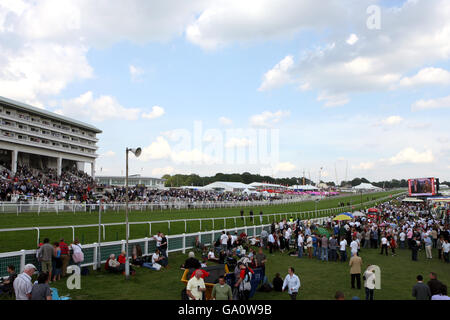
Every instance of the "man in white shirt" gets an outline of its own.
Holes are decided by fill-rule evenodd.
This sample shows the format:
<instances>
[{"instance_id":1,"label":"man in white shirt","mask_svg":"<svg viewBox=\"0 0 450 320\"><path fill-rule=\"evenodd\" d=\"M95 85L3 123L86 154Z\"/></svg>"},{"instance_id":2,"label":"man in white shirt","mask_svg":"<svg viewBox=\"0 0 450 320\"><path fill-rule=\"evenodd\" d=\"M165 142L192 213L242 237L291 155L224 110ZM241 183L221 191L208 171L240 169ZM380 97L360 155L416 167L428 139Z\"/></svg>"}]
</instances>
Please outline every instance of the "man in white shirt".
<instances>
[{"instance_id":1,"label":"man in white shirt","mask_svg":"<svg viewBox=\"0 0 450 320\"><path fill-rule=\"evenodd\" d=\"M306 245L307 243L308 256L311 260L312 258L313 241L311 235L309 235L307 236Z\"/></svg>"},{"instance_id":2,"label":"man in white shirt","mask_svg":"<svg viewBox=\"0 0 450 320\"><path fill-rule=\"evenodd\" d=\"M31 281L31 277L34 273L36 271L36 267L35 266L31 264L26 264L28 265L25 265L23 273L19 274L13 283L14 290L15 292L16 300L30 300L31 298L31 293L33 285L32 285Z\"/></svg>"},{"instance_id":3,"label":"man in white shirt","mask_svg":"<svg viewBox=\"0 0 450 320\"><path fill-rule=\"evenodd\" d=\"M300 234L299 232L297 241L298 249L298 258L302 258L303 252L303 241L304 243L303 237L301 233Z\"/></svg>"},{"instance_id":4,"label":"man in white shirt","mask_svg":"<svg viewBox=\"0 0 450 320\"><path fill-rule=\"evenodd\" d=\"M403 249L405 248L406 233L403 230L399 235L400 244L400 248Z\"/></svg>"},{"instance_id":5,"label":"man in white shirt","mask_svg":"<svg viewBox=\"0 0 450 320\"><path fill-rule=\"evenodd\" d=\"M202 270L197 270L194 277L193 277L189 280L186 288L186 292L189 297L190 300L202 300L203 292L206 292L206 287L203 278L201 278L202 274Z\"/></svg>"},{"instance_id":6,"label":"man in white shirt","mask_svg":"<svg viewBox=\"0 0 450 320\"><path fill-rule=\"evenodd\" d=\"M351 253L352 257L355 253L357 256L358 250L358 243L355 237L353 237L353 241L350 243Z\"/></svg>"},{"instance_id":7,"label":"man in white shirt","mask_svg":"<svg viewBox=\"0 0 450 320\"><path fill-rule=\"evenodd\" d=\"M385 235L383 234L382 238L381 239L381 254L380 252L381 256L383 254L383 250L385 250L386 254L387 257L388 253L388 245L389 247L388 241Z\"/></svg>"},{"instance_id":8,"label":"man in white shirt","mask_svg":"<svg viewBox=\"0 0 450 320\"><path fill-rule=\"evenodd\" d=\"M340 250L341 262L345 262L347 257L346 248L347 244L347 240L343 237L341 239L340 246Z\"/></svg>"},{"instance_id":9,"label":"man in white shirt","mask_svg":"<svg viewBox=\"0 0 450 320\"><path fill-rule=\"evenodd\" d=\"M442 248L443 252L444 260L446 263L449 263L450 246L450 244L448 240L449 239L445 239L444 243L442 244Z\"/></svg>"},{"instance_id":10,"label":"man in white shirt","mask_svg":"<svg viewBox=\"0 0 450 320\"><path fill-rule=\"evenodd\" d=\"M294 274L295 271L293 267L289 267L288 271L288 275L285 277L282 288L282 291L284 291L286 287L288 288L288 292L291 298L291 300L296 300L296 297L298 293L298 289L299 289L301 285L298 276Z\"/></svg>"},{"instance_id":11,"label":"man in white shirt","mask_svg":"<svg viewBox=\"0 0 450 320\"><path fill-rule=\"evenodd\" d=\"M268 241L270 254L272 254L272 251L275 246L275 239L274 234L270 234L268 238Z\"/></svg>"},{"instance_id":12,"label":"man in white shirt","mask_svg":"<svg viewBox=\"0 0 450 320\"><path fill-rule=\"evenodd\" d=\"M227 249L228 237L225 233L225 231L223 231L221 237L220 236L220 241L222 249L222 250L226 251Z\"/></svg>"}]
</instances>

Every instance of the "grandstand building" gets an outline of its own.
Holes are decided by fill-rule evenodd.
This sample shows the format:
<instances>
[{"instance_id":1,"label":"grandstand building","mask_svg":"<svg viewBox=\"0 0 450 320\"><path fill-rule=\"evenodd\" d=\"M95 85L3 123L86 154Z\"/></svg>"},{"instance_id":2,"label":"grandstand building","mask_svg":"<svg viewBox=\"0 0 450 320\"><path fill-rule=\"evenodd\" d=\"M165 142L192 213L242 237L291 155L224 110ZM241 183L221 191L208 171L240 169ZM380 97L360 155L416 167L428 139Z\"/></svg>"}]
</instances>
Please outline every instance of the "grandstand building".
<instances>
[{"instance_id":1,"label":"grandstand building","mask_svg":"<svg viewBox=\"0 0 450 320\"><path fill-rule=\"evenodd\" d=\"M150 177L143 177L138 174L136 175L130 175L128 179L128 186L144 186L147 188L160 189L164 188L165 179L154 178ZM126 183L126 178L123 176L96 176L95 180L97 184L102 185L106 187L124 187Z\"/></svg>"},{"instance_id":2,"label":"grandstand building","mask_svg":"<svg viewBox=\"0 0 450 320\"><path fill-rule=\"evenodd\" d=\"M26 165L34 169L54 168L60 176L62 168L75 168L84 171L85 163L89 163L92 177L95 177L95 164L98 139L96 135L102 132L94 126L16 101L0 97L0 164L15 173L18 165Z\"/></svg>"}]
</instances>

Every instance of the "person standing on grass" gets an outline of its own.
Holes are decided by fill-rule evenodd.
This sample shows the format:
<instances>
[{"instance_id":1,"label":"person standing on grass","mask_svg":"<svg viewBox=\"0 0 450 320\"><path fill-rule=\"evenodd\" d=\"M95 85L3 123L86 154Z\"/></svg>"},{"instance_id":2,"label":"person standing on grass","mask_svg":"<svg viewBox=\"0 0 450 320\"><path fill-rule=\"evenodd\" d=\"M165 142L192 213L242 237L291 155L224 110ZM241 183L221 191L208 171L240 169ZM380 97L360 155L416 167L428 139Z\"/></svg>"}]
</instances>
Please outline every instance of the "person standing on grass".
<instances>
[{"instance_id":1,"label":"person standing on grass","mask_svg":"<svg viewBox=\"0 0 450 320\"><path fill-rule=\"evenodd\" d=\"M443 250L445 242L443 236L440 236L440 237L437 241L436 247L438 251L438 259L440 260L444 260L445 256L444 254L443 256Z\"/></svg>"},{"instance_id":2,"label":"person standing on grass","mask_svg":"<svg viewBox=\"0 0 450 320\"><path fill-rule=\"evenodd\" d=\"M275 236L275 232L273 232L273 233L269 235L268 239L269 251L271 255L273 250L276 247L275 242L276 244Z\"/></svg>"},{"instance_id":3,"label":"person standing on grass","mask_svg":"<svg viewBox=\"0 0 450 320\"><path fill-rule=\"evenodd\" d=\"M351 243L350 244L351 252L351 256L353 256L353 254L359 255L358 254L358 243L355 236L353 236L353 239Z\"/></svg>"},{"instance_id":4,"label":"person standing on grass","mask_svg":"<svg viewBox=\"0 0 450 320\"><path fill-rule=\"evenodd\" d=\"M323 261L327 261L328 263L328 241L329 243L327 236L324 234L321 240L321 254L322 252L321 259Z\"/></svg>"},{"instance_id":5,"label":"person standing on grass","mask_svg":"<svg viewBox=\"0 0 450 320\"><path fill-rule=\"evenodd\" d=\"M32 286L33 287L31 280L31 277L34 273L36 271L36 267L35 266L31 264L26 264L28 265L25 265L23 273L19 274L13 283L13 286L15 294L16 300L29 300L31 297Z\"/></svg>"},{"instance_id":6,"label":"person standing on grass","mask_svg":"<svg viewBox=\"0 0 450 320\"><path fill-rule=\"evenodd\" d=\"M400 247L400 249L405 249L405 245L406 235L404 231L402 230L399 235Z\"/></svg>"},{"instance_id":7,"label":"person standing on grass","mask_svg":"<svg viewBox=\"0 0 450 320\"><path fill-rule=\"evenodd\" d=\"M283 293L287 286L288 292L291 298L291 300L296 300L297 295L299 289L301 285L298 276L294 274L295 271L293 267L289 267L287 276L285 277L282 288Z\"/></svg>"},{"instance_id":8,"label":"person standing on grass","mask_svg":"<svg viewBox=\"0 0 450 320\"><path fill-rule=\"evenodd\" d=\"M392 256L396 256L395 250L397 246L397 244L395 238L396 237L391 237L390 243L390 247L392 252Z\"/></svg>"},{"instance_id":9,"label":"person standing on grass","mask_svg":"<svg viewBox=\"0 0 450 320\"><path fill-rule=\"evenodd\" d=\"M219 282L218 283L214 285L211 296L213 300L232 300L232 290L230 286L225 282L225 278L222 274L219 278Z\"/></svg>"},{"instance_id":10,"label":"person standing on grass","mask_svg":"<svg viewBox=\"0 0 450 320\"><path fill-rule=\"evenodd\" d=\"M222 231L222 234L220 238L220 242L222 250L224 250L226 253L227 249L228 237L225 232L226 231Z\"/></svg>"},{"instance_id":11,"label":"person standing on grass","mask_svg":"<svg viewBox=\"0 0 450 320\"><path fill-rule=\"evenodd\" d=\"M203 274L201 270L196 270L195 272L195 276L190 279L187 284L186 291L187 295L188 295L190 300L202 300L203 296L203 292L206 292L206 287L204 281L202 277Z\"/></svg>"},{"instance_id":12,"label":"person standing on grass","mask_svg":"<svg viewBox=\"0 0 450 320\"><path fill-rule=\"evenodd\" d=\"M330 256L330 260L336 262L337 260L337 245L338 245L337 241L335 237L335 235L332 235L329 241Z\"/></svg>"},{"instance_id":13,"label":"person standing on grass","mask_svg":"<svg viewBox=\"0 0 450 320\"><path fill-rule=\"evenodd\" d=\"M253 223L254 219L253 221L253 213L254 215L252 208L249 213L251 222Z\"/></svg>"},{"instance_id":14,"label":"person standing on grass","mask_svg":"<svg viewBox=\"0 0 450 320\"><path fill-rule=\"evenodd\" d=\"M244 219L244 211L242 208L240 211L241 220L243 221Z\"/></svg>"},{"instance_id":15,"label":"person standing on grass","mask_svg":"<svg viewBox=\"0 0 450 320\"><path fill-rule=\"evenodd\" d=\"M429 286L423 283L423 277L422 275L418 275L416 279L417 279L417 283L413 286L412 292L412 296L416 298L416 300L429 300L431 296L431 292Z\"/></svg>"},{"instance_id":16,"label":"person standing on grass","mask_svg":"<svg viewBox=\"0 0 450 320\"><path fill-rule=\"evenodd\" d=\"M53 246L49 243L49 239L45 238L43 242L44 243L40 249L39 250L39 261L41 262L42 272L46 272L49 273L49 277L51 280L52 272L52 259L54 254L54 250Z\"/></svg>"},{"instance_id":17,"label":"person standing on grass","mask_svg":"<svg viewBox=\"0 0 450 320\"><path fill-rule=\"evenodd\" d=\"M368 265L368 267L365 272L363 276L364 281L365 281L364 285L365 289L365 300L374 300L374 292L376 280L375 270L374 270L369 267L372 265Z\"/></svg>"},{"instance_id":18,"label":"person standing on grass","mask_svg":"<svg viewBox=\"0 0 450 320\"><path fill-rule=\"evenodd\" d=\"M168 247L167 237L163 234L165 233L161 233L161 240L160 251L163 256L167 259L168 259L167 252L167 245Z\"/></svg>"},{"instance_id":19,"label":"person standing on grass","mask_svg":"<svg viewBox=\"0 0 450 320\"><path fill-rule=\"evenodd\" d=\"M307 246L308 255L309 259L312 259L313 242L313 240L310 234L309 236L308 234L306 242Z\"/></svg>"},{"instance_id":20,"label":"person standing on grass","mask_svg":"<svg viewBox=\"0 0 450 320\"><path fill-rule=\"evenodd\" d=\"M260 224L264 223L263 222L263 211L261 210L259 214L260 216Z\"/></svg>"},{"instance_id":21,"label":"person standing on grass","mask_svg":"<svg viewBox=\"0 0 450 320\"><path fill-rule=\"evenodd\" d=\"M340 250L341 262L345 262L347 257L346 251L347 241L345 238L346 237L341 237L341 241L339 245L340 245Z\"/></svg>"},{"instance_id":22,"label":"person standing on grass","mask_svg":"<svg viewBox=\"0 0 450 320\"><path fill-rule=\"evenodd\" d=\"M298 252L298 258L302 258L303 252L303 246L304 240L303 236L301 232L300 233L299 231L297 240Z\"/></svg>"},{"instance_id":23,"label":"person standing on grass","mask_svg":"<svg viewBox=\"0 0 450 320\"><path fill-rule=\"evenodd\" d=\"M441 288L444 284L440 281L437 279L437 275L435 272L431 272L429 276L430 280L427 283L427 284L430 289L431 295L439 294L441 290Z\"/></svg>"},{"instance_id":24,"label":"person standing on grass","mask_svg":"<svg viewBox=\"0 0 450 320\"><path fill-rule=\"evenodd\" d=\"M67 244L65 243L63 238L62 237L59 243L59 247L61 251L62 273L62 277L65 277L66 275L67 267L70 261L69 248Z\"/></svg>"},{"instance_id":25,"label":"person standing on grass","mask_svg":"<svg viewBox=\"0 0 450 320\"><path fill-rule=\"evenodd\" d=\"M384 250L387 257L388 253L388 249L389 243L385 235L383 233L381 240L381 253L380 253L382 256L383 252Z\"/></svg>"},{"instance_id":26,"label":"person standing on grass","mask_svg":"<svg viewBox=\"0 0 450 320\"><path fill-rule=\"evenodd\" d=\"M447 239L445 239L444 244L443 242L442 248L444 260L447 263L449 263L450 245L449 240Z\"/></svg>"},{"instance_id":27,"label":"person standing on grass","mask_svg":"<svg viewBox=\"0 0 450 320\"><path fill-rule=\"evenodd\" d=\"M420 244L418 244L418 240L417 242L416 237L413 237L410 243L410 245L412 252L412 260L414 261L418 261L418 259L417 257Z\"/></svg>"},{"instance_id":28,"label":"person standing on grass","mask_svg":"<svg viewBox=\"0 0 450 320\"><path fill-rule=\"evenodd\" d=\"M52 292L50 287L48 283L49 281L49 274L45 272L41 272L38 277L37 282L37 284L34 284L32 288L31 295L31 300L52 300Z\"/></svg>"},{"instance_id":29,"label":"person standing on grass","mask_svg":"<svg viewBox=\"0 0 450 320\"><path fill-rule=\"evenodd\" d=\"M354 289L355 287L355 280L356 278L357 286L357 290L361 289L361 276L362 258L357 255L357 252L353 252L349 262L351 278L351 288Z\"/></svg>"},{"instance_id":30,"label":"person standing on grass","mask_svg":"<svg viewBox=\"0 0 450 320\"><path fill-rule=\"evenodd\" d=\"M429 236L425 234L424 237L424 241L426 256L427 259L432 259L432 240Z\"/></svg>"}]
</instances>

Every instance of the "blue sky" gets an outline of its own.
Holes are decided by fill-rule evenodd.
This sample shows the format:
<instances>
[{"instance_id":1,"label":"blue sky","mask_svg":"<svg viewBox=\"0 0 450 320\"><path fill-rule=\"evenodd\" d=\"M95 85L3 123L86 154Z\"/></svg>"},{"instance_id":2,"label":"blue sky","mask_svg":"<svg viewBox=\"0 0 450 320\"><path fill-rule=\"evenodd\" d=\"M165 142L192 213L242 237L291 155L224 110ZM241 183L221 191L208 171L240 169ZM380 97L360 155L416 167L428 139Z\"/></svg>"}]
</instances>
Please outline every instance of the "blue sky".
<instances>
[{"instance_id":1,"label":"blue sky","mask_svg":"<svg viewBox=\"0 0 450 320\"><path fill-rule=\"evenodd\" d=\"M154 176L178 173L252 172L277 176L298 176L305 170L316 181L321 174L322 180L333 181L362 176L374 181L385 179L430 176L450 180L450 131L448 124L450 105L450 4L446 0L408 1L271 1L140 1L95 1L44 0L37 2L18 0L1 0L0 5L0 71L0 95L28 103L93 124L101 129L96 175L123 174L125 146L142 146L143 157L131 161L131 172ZM248 159L263 147L259 133L274 137L269 162L258 156ZM369 28L367 8L374 5L379 9L379 28ZM226 158L233 152L241 153L245 159L238 164ZM201 141L190 140L199 122L202 128Z\"/></svg>"}]
</instances>

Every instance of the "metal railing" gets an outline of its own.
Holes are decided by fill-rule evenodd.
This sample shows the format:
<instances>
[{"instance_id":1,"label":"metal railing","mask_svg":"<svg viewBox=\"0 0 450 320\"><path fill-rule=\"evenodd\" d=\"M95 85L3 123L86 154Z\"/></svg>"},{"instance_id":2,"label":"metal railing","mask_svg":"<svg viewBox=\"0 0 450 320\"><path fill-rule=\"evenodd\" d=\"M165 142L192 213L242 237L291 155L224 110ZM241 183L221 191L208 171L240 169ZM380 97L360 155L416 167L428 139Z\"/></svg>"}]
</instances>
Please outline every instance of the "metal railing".
<instances>
[{"instance_id":1,"label":"metal railing","mask_svg":"<svg viewBox=\"0 0 450 320\"><path fill-rule=\"evenodd\" d=\"M353 206L365 206L377 202L381 202L390 198L392 196L387 196L366 202L343 207L330 208L326 209L315 210L296 212L274 213L261 215L257 214L253 216L253 222L258 221L262 224L265 222L276 221L275 218L279 219L278 221L292 217L296 219L310 219L319 218L325 216L332 216L342 212L351 211ZM129 222L128 230L128 234L130 234L130 225L148 225L148 234L152 235L152 225L157 224L167 224L168 228L168 234L170 234L171 224L179 222L184 222L184 232L188 232L188 223L193 222L198 222L200 231L202 230L202 223L211 222L212 230L216 230L216 221L223 221L223 228L228 228L227 221L232 220L233 226L234 228L238 227L236 222L242 217L238 216L227 216L223 217L202 218L184 219L177 219L157 221L145 221ZM72 232L72 241L76 239L75 230L78 228L98 228L99 224L76 225L56 226L31 227L19 228L6 228L0 229L0 232L7 232L36 231L36 248L39 244L41 231L42 230L70 229ZM117 222L115 223L104 223L100 225L101 227L100 236L104 241L106 238L106 227L111 226L125 226L126 222ZM247 227L247 220L252 217L246 215L243 220L244 222L244 227ZM103 210L101 206L99 210Z\"/></svg>"}]
</instances>

